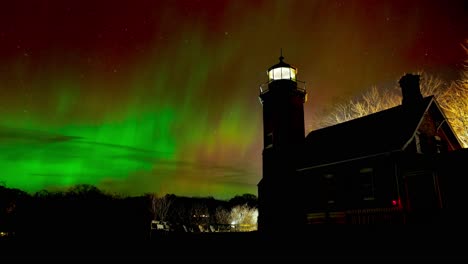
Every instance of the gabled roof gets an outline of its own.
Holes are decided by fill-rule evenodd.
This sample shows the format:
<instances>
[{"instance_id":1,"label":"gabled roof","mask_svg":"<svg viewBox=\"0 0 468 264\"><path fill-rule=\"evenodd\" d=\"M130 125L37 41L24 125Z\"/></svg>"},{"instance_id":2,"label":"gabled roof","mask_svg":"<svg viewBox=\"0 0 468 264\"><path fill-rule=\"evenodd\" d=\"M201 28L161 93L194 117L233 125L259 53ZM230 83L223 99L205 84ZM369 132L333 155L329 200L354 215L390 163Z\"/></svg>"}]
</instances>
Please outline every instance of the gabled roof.
<instances>
[{"instance_id":1,"label":"gabled roof","mask_svg":"<svg viewBox=\"0 0 468 264\"><path fill-rule=\"evenodd\" d=\"M381 154L393 151L402 150L412 138L420 124L426 111L434 101L433 95L423 99L419 104L408 106L401 105L359 118L310 132L306 137L303 152L303 167L308 167L321 166L333 163Z\"/></svg>"}]
</instances>

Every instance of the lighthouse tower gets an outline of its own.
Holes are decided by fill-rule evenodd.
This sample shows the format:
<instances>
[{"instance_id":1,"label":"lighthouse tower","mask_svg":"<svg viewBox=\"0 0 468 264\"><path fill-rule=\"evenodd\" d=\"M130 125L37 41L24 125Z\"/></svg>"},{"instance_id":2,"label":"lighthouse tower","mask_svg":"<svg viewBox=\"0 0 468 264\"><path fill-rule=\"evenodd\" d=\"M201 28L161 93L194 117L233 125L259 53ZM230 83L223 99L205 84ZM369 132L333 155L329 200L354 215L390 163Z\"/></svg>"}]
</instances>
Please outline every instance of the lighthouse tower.
<instances>
[{"instance_id":1,"label":"lighthouse tower","mask_svg":"<svg viewBox=\"0 0 468 264\"><path fill-rule=\"evenodd\" d=\"M282 54L279 58L279 63L274 65L267 70L268 82L260 85L260 99L263 109L263 135L264 139L263 158L263 173L262 178L258 185L259 210L258 227L259 231L277 231L286 225L300 226L302 211L298 194L298 183L295 172L297 156L305 138L304 115L304 109L303 105L307 99L307 93L305 87L305 83L297 80L297 69L284 61Z\"/></svg>"}]
</instances>

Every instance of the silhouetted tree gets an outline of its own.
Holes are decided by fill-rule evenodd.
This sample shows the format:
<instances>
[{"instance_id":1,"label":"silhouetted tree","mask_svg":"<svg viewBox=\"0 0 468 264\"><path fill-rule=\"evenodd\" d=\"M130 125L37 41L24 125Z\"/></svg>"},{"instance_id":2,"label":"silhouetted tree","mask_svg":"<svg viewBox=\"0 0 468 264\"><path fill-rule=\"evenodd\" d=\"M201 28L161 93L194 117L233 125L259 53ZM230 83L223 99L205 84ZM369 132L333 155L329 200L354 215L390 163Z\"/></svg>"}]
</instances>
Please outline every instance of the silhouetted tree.
<instances>
[{"instance_id":1,"label":"silhouetted tree","mask_svg":"<svg viewBox=\"0 0 468 264\"><path fill-rule=\"evenodd\" d=\"M197 199L192 205L190 210L192 219L192 224L201 225L201 224L205 224L208 222L209 218L209 211L207 205L202 201L204 200Z\"/></svg>"},{"instance_id":2,"label":"silhouetted tree","mask_svg":"<svg viewBox=\"0 0 468 264\"><path fill-rule=\"evenodd\" d=\"M170 222L172 223L176 223L181 225L183 224L188 225L191 221L190 209L191 205L189 199L185 197L171 197L172 201L171 210L169 210L167 217Z\"/></svg>"},{"instance_id":3,"label":"silhouetted tree","mask_svg":"<svg viewBox=\"0 0 468 264\"><path fill-rule=\"evenodd\" d=\"M0 186L0 231L4 231L15 232L19 228L20 222L19 222L24 210L23 210L27 203L30 196L25 192L15 188L7 188L4 184Z\"/></svg>"},{"instance_id":4,"label":"silhouetted tree","mask_svg":"<svg viewBox=\"0 0 468 264\"><path fill-rule=\"evenodd\" d=\"M237 205L242 205L246 204L250 207L257 207L258 201L258 197L252 194L244 194L242 195L237 195L229 200L229 203L230 207L233 207Z\"/></svg>"},{"instance_id":5,"label":"silhouetted tree","mask_svg":"<svg viewBox=\"0 0 468 264\"><path fill-rule=\"evenodd\" d=\"M150 209L152 213L153 217L154 220L158 220L165 221L168 215L172 202L171 198L167 195L159 198L157 194L149 194L148 197L149 198L151 203L151 207Z\"/></svg>"},{"instance_id":6,"label":"silhouetted tree","mask_svg":"<svg viewBox=\"0 0 468 264\"><path fill-rule=\"evenodd\" d=\"M335 105L332 109L326 110L317 117L315 123L309 128L310 130L333 125L351 120L390 108L398 105L402 103L401 88L399 87L395 87L391 89L380 89L374 86L370 89L355 97L346 102ZM442 80L427 74L421 72L421 92L423 96L434 95L437 97L444 95L447 89L447 85Z\"/></svg>"},{"instance_id":7,"label":"silhouetted tree","mask_svg":"<svg viewBox=\"0 0 468 264\"><path fill-rule=\"evenodd\" d=\"M468 148L468 58L459 80L447 83L436 77L422 72L417 73L422 77L420 86L422 95L425 96L434 95L437 101L444 112L449 122L463 145ZM319 113L315 113L315 122L308 127L309 131L316 129L333 125L354 119L377 112L399 105L402 101L401 90L400 86L385 90L373 86L371 89L355 97L344 103L340 103L336 105L331 109L326 109ZM462 46L468 55L468 40L466 40L466 46Z\"/></svg>"},{"instance_id":8,"label":"silhouetted tree","mask_svg":"<svg viewBox=\"0 0 468 264\"><path fill-rule=\"evenodd\" d=\"M68 196L76 198L87 199L96 199L103 198L105 195L101 190L94 186L89 184L77 184L68 189L68 190L65 194Z\"/></svg>"},{"instance_id":9,"label":"silhouetted tree","mask_svg":"<svg viewBox=\"0 0 468 264\"><path fill-rule=\"evenodd\" d=\"M229 210L222 206L218 206L215 211L215 223L220 224L224 224L226 225L231 223L231 217L230 210Z\"/></svg>"}]
</instances>

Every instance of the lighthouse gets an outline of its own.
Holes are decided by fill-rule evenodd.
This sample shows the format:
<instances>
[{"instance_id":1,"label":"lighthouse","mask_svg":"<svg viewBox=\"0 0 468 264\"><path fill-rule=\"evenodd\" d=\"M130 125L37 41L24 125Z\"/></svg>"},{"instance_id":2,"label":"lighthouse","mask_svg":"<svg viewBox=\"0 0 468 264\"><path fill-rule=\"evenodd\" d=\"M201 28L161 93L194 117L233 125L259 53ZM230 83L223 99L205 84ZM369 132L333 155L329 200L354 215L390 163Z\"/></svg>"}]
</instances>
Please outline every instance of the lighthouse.
<instances>
[{"instance_id":1,"label":"lighthouse","mask_svg":"<svg viewBox=\"0 0 468 264\"><path fill-rule=\"evenodd\" d=\"M281 53L278 63L270 67L267 71L268 81L260 86L260 93L259 97L263 110L263 143L262 159L263 165L262 178L258 185L259 209L258 227L259 231L275 231L286 224L298 226L302 219L299 193L297 187L298 183L295 172L299 153L305 137L304 116L304 104L307 100L307 95L305 83L297 79L297 68L285 62Z\"/></svg>"}]
</instances>

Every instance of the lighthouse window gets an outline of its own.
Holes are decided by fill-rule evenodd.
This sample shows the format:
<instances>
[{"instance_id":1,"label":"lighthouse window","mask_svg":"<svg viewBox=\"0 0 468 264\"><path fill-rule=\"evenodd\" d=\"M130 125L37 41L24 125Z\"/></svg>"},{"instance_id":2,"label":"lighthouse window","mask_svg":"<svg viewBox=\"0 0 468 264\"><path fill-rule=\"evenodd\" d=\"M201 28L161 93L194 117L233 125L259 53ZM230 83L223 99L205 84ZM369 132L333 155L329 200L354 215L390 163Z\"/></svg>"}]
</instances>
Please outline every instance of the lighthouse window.
<instances>
[{"instance_id":1,"label":"lighthouse window","mask_svg":"<svg viewBox=\"0 0 468 264\"><path fill-rule=\"evenodd\" d=\"M278 80L283 79L296 80L296 70L292 68L286 67L281 67L279 68L275 68L269 71L269 79L272 80Z\"/></svg>"},{"instance_id":2,"label":"lighthouse window","mask_svg":"<svg viewBox=\"0 0 468 264\"><path fill-rule=\"evenodd\" d=\"M265 148L271 148L273 145L273 133L271 132L267 134L265 140Z\"/></svg>"}]
</instances>

